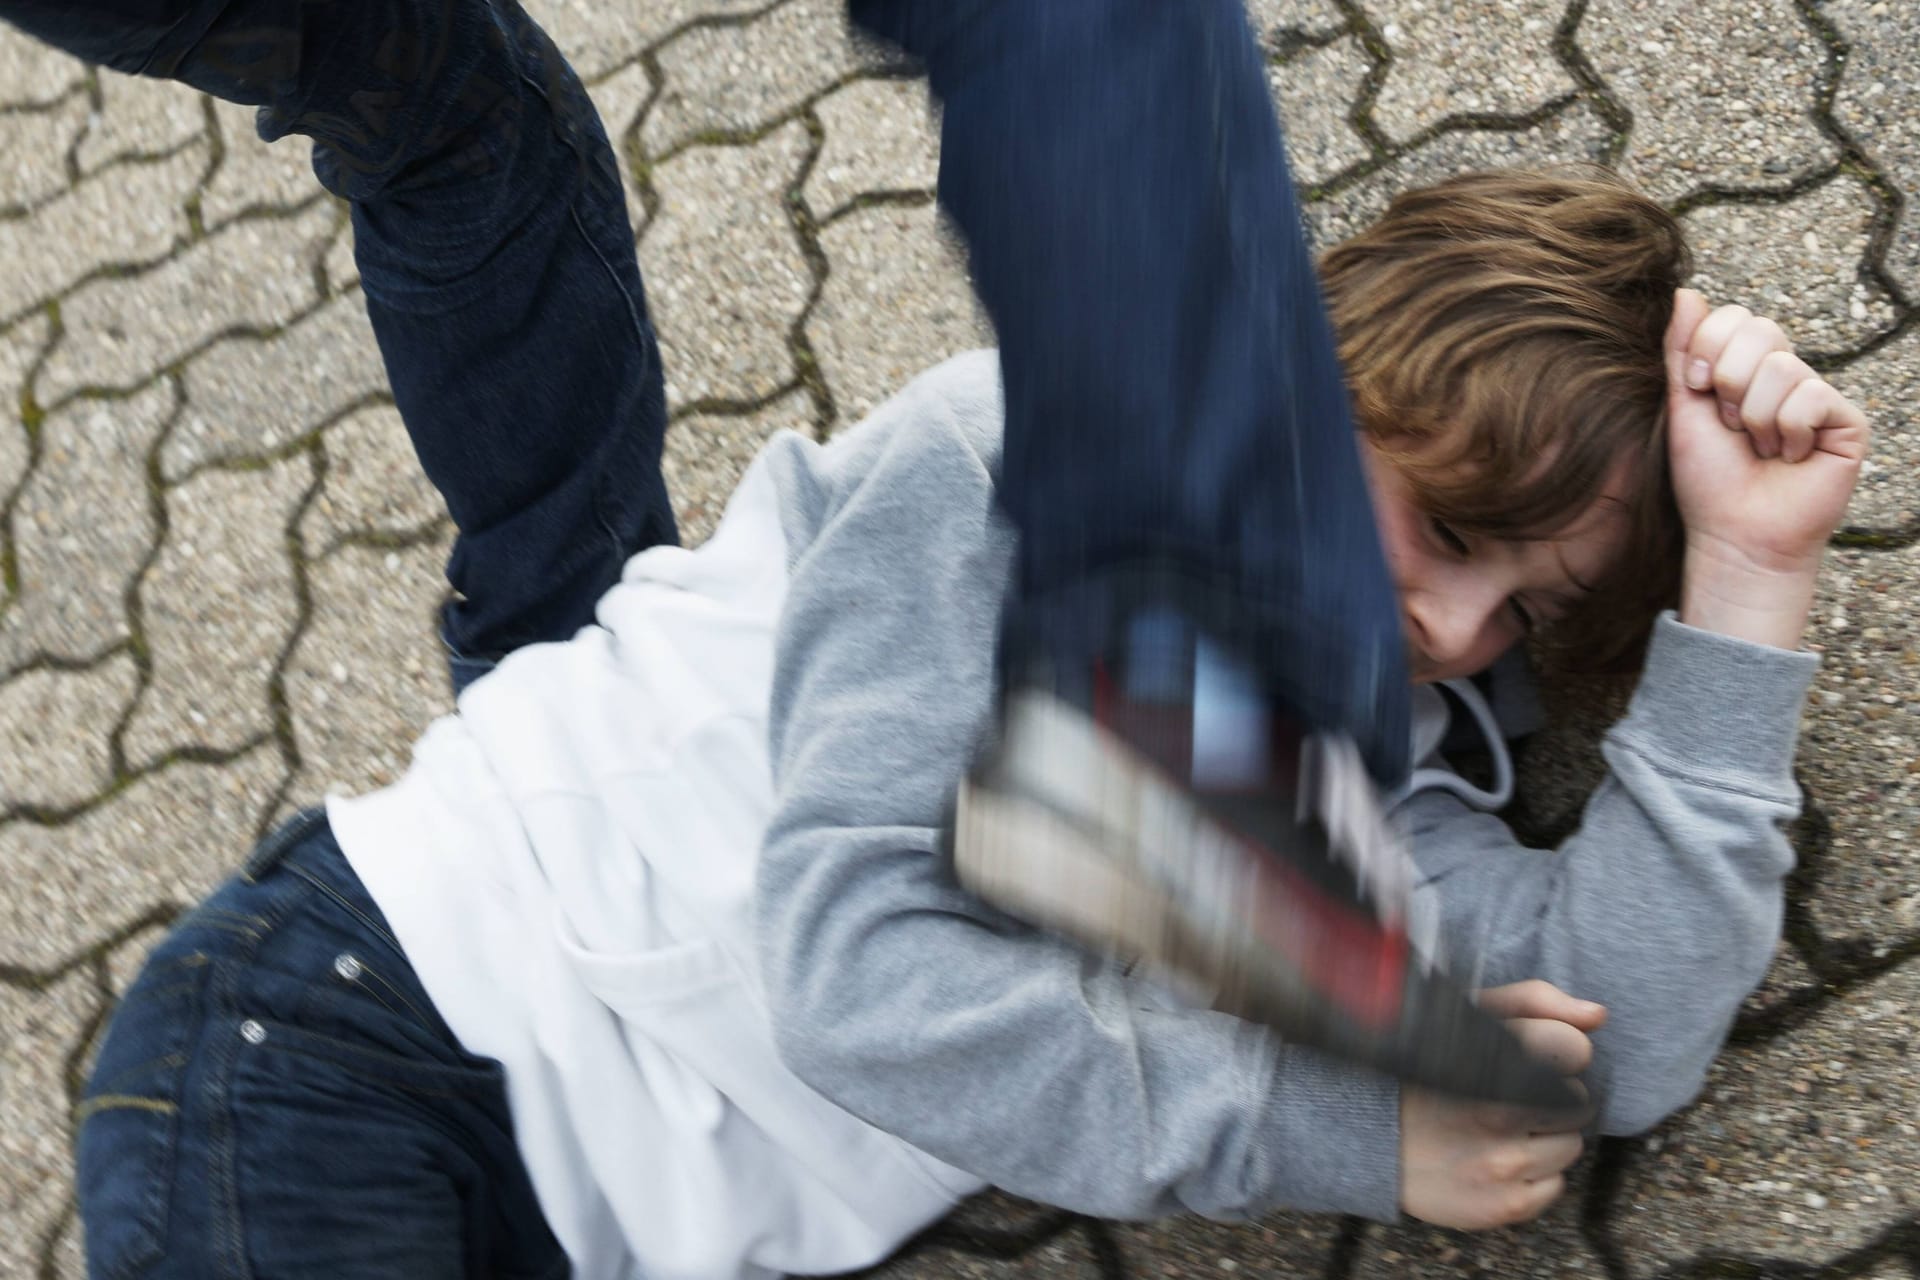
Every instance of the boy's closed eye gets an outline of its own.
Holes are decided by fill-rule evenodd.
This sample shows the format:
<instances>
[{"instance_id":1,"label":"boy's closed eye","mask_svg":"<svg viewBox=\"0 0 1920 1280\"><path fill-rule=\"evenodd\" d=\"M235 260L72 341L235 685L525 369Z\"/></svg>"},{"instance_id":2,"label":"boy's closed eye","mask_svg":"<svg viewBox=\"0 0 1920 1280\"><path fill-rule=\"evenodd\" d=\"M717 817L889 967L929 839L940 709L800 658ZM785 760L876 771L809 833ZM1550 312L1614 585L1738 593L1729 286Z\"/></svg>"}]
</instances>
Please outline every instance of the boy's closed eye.
<instances>
[{"instance_id":1,"label":"boy's closed eye","mask_svg":"<svg viewBox=\"0 0 1920 1280\"><path fill-rule=\"evenodd\" d=\"M1444 520L1436 516L1429 516L1429 527L1436 541L1455 557L1463 560L1472 558L1473 548L1461 534ZM1532 635L1544 616L1517 594L1508 597L1506 606L1523 635Z\"/></svg>"}]
</instances>

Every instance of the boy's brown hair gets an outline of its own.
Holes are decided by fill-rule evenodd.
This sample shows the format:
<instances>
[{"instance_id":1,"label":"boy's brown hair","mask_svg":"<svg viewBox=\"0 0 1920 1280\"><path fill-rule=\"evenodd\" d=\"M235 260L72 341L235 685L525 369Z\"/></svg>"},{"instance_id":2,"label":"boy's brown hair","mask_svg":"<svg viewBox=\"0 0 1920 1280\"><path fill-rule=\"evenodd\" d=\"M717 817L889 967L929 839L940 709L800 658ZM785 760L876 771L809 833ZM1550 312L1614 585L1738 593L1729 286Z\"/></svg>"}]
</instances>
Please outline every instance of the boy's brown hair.
<instances>
[{"instance_id":1,"label":"boy's brown hair","mask_svg":"<svg viewBox=\"0 0 1920 1280\"><path fill-rule=\"evenodd\" d=\"M1325 253L1321 277L1360 427L1405 479L1418 505L1461 531L1502 539L1542 538L1558 534L1622 474L1628 541L1616 567L1537 642L1560 666L1583 671L1619 671L1637 664L1656 613L1677 601L1683 537L1666 458L1664 333L1689 260L1680 227L1663 208L1602 168L1472 173L1398 196L1375 225Z\"/></svg>"}]
</instances>

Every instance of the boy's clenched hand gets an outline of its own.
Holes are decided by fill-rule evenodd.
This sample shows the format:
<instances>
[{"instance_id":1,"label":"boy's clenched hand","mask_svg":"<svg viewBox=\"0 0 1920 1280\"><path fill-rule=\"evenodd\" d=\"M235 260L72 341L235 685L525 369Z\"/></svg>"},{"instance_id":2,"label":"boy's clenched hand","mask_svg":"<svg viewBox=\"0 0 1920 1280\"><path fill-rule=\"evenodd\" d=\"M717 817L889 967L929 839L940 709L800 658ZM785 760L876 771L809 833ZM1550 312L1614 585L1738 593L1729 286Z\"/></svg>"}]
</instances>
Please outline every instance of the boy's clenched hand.
<instances>
[{"instance_id":1,"label":"boy's clenched hand","mask_svg":"<svg viewBox=\"0 0 1920 1280\"><path fill-rule=\"evenodd\" d=\"M1669 450L1675 494L1688 533L1681 619L1691 625L1785 648L1798 647L1825 545L1841 519L1866 455L1870 434L1865 416L1794 354L1780 326L1737 305L1710 309L1700 293L1679 289L1667 337Z\"/></svg>"},{"instance_id":2,"label":"boy's clenched hand","mask_svg":"<svg viewBox=\"0 0 1920 1280\"><path fill-rule=\"evenodd\" d=\"M1466 1101L1410 1087L1403 1089L1401 1108L1401 1208L1409 1215L1440 1226L1471 1230L1493 1228L1537 1217L1564 1189L1563 1171L1581 1155L1584 1112L1545 1114L1480 1102ZM1607 1013L1601 1005L1572 998L1547 982L1532 980L1481 992L1481 1007L1502 1016L1533 1053L1573 1077L1586 1068L1593 1054L1588 1034L1603 1024Z\"/></svg>"}]
</instances>

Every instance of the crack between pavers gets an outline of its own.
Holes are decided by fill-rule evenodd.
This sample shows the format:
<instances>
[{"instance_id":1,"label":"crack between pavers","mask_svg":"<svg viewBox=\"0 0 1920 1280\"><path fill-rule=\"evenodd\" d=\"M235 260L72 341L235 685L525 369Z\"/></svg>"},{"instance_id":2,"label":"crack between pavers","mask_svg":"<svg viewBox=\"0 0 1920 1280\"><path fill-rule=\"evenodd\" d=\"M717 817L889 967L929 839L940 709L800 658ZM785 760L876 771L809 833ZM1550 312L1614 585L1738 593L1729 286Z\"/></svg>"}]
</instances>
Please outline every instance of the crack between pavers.
<instances>
[{"instance_id":1,"label":"crack between pavers","mask_svg":"<svg viewBox=\"0 0 1920 1280\"><path fill-rule=\"evenodd\" d=\"M1364 1253L1368 1237L1371 1233L1371 1224L1366 1220L1353 1215L1342 1216L1330 1250L1323 1280L1349 1280L1354 1274Z\"/></svg>"},{"instance_id":2,"label":"crack between pavers","mask_svg":"<svg viewBox=\"0 0 1920 1280\"><path fill-rule=\"evenodd\" d=\"M37 967L0 961L0 985L31 994L42 993L80 967L102 959L140 933L152 928L169 926L186 908L176 903L162 901L151 905L143 912L77 948L62 959L49 966Z\"/></svg>"},{"instance_id":3,"label":"crack between pavers","mask_svg":"<svg viewBox=\"0 0 1920 1280\"><path fill-rule=\"evenodd\" d=\"M1501 133L1520 134L1551 122L1586 100L1578 92L1559 95L1522 114L1510 115L1495 113L1455 113L1429 124L1403 142L1386 141L1381 149L1371 151L1369 156L1316 183L1300 185L1302 203L1317 203L1339 195L1397 163L1439 139L1447 136Z\"/></svg>"},{"instance_id":4,"label":"crack between pavers","mask_svg":"<svg viewBox=\"0 0 1920 1280\"><path fill-rule=\"evenodd\" d=\"M1588 0L1571 0L1554 34L1551 46L1556 58L1578 87L1577 92L1595 111L1609 130L1609 137L1603 149L1602 162L1610 167L1617 166L1626 151L1634 123L1632 112L1618 97L1593 65L1578 41L1578 32L1588 10Z\"/></svg>"},{"instance_id":5,"label":"crack between pavers","mask_svg":"<svg viewBox=\"0 0 1920 1280\"><path fill-rule=\"evenodd\" d=\"M14 522L18 507L40 465L45 450L43 429L48 412L39 403L33 389L38 377L64 333L58 302L49 302L44 307L48 320L47 333L23 372L18 395L18 422L27 440L28 452L26 464L11 492L0 499L0 588L5 594L0 600L0 625L22 596Z\"/></svg>"}]
</instances>

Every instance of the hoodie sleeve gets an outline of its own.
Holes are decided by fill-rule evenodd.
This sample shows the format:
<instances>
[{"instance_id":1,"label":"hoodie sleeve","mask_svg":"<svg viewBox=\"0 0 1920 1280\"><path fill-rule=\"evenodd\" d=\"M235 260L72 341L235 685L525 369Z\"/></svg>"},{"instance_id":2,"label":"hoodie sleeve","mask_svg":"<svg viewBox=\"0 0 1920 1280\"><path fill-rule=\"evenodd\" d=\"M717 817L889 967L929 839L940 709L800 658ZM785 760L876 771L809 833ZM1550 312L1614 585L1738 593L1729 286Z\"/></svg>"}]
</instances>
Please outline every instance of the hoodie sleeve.
<instances>
[{"instance_id":1,"label":"hoodie sleeve","mask_svg":"<svg viewBox=\"0 0 1920 1280\"><path fill-rule=\"evenodd\" d=\"M1407 804L1424 892L1437 896L1446 953L1455 975L1479 987L1538 977L1609 1008L1608 1023L1594 1036L1595 1060L1587 1076L1604 1134L1631 1134L1648 1129L1695 1097L1744 997L1763 979L1781 931L1784 880L1795 859L1781 827L1798 814L1802 797L1791 773L1800 711L1818 659L1811 654L1764 647L1686 626L1669 614L1658 621L1642 679L1624 718L1607 733L1602 750L1610 772L1586 805L1580 829L1552 853L1523 848L1505 824L1442 792L1417 793Z\"/></svg>"},{"instance_id":2,"label":"hoodie sleeve","mask_svg":"<svg viewBox=\"0 0 1920 1280\"><path fill-rule=\"evenodd\" d=\"M1238 1019L1178 1004L1147 983L982 905L956 885L937 847L939 829L990 706L994 638L1012 543L991 511L998 408L991 357L967 357L927 376L858 431L815 455L815 476L792 491L812 495L788 520L794 556L769 718L777 800L756 885L761 967L776 1039L788 1068L840 1106L947 1163L1019 1195L1105 1217L1136 1218L1186 1211L1232 1220L1282 1205L1393 1218L1398 1202L1398 1094L1388 1081L1293 1047Z\"/></svg>"}]
</instances>

